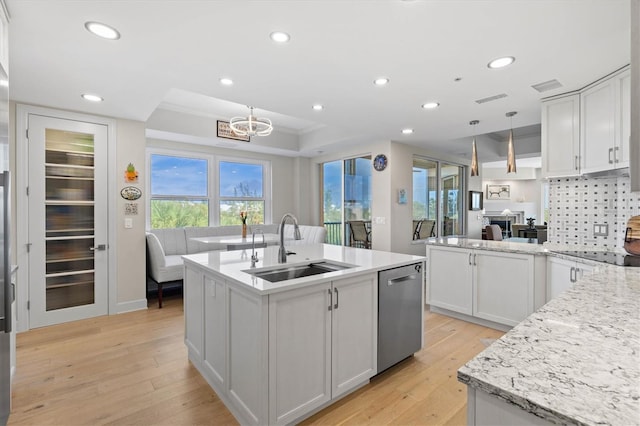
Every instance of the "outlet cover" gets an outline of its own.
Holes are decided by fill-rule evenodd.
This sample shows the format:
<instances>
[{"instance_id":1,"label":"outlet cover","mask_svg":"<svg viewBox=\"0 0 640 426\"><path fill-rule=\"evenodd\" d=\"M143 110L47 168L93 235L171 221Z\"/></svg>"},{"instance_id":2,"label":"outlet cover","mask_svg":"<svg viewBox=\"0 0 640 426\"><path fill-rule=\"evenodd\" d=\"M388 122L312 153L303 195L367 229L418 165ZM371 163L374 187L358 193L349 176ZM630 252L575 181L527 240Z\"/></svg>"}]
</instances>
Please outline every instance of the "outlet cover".
<instances>
[{"instance_id":1,"label":"outlet cover","mask_svg":"<svg viewBox=\"0 0 640 426\"><path fill-rule=\"evenodd\" d=\"M594 235L595 237L600 236L608 236L608 224L594 224Z\"/></svg>"}]
</instances>

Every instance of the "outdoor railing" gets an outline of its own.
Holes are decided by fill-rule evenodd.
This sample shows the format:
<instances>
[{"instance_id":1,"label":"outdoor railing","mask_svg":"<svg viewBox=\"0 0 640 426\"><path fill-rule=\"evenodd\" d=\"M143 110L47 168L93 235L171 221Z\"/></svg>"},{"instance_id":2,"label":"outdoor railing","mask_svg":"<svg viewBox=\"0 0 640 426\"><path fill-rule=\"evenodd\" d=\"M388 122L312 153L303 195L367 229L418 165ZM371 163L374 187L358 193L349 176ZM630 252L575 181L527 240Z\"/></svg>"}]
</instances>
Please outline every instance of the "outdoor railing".
<instances>
[{"instance_id":1,"label":"outdoor railing","mask_svg":"<svg viewBox=\"0 0 640 426\"><path fill-rule=\"evenodd\" d=\"M349 244L349 240L350 232L349 228L348 223L343 226L343 222L324 222L324 226L327 230L325 239L325 243L330 244L338 245L342 245L342 229L346 229L345 230L347 237L347 245ZM365 221L365 225L370 232L371 229L371 221Z\"/></svg>"}]
</instances>

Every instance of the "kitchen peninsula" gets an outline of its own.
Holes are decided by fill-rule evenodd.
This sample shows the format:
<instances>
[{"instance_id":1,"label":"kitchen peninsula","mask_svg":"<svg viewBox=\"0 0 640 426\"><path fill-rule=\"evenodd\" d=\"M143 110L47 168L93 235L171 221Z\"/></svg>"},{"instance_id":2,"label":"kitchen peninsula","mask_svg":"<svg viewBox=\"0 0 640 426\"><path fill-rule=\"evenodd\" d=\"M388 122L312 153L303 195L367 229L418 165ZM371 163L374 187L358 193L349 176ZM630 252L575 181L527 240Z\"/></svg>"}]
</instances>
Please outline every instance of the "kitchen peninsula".
<instances>
[{"instance_id":1,"label":"kitchen peninsula","mask_svg":"<svg viewBox=\"0 0 640 426\"><path fill-rule=\"evenodd\" d=\"M376 372L378 312L378 271L424 262L424 257L322 244L295 246L295 253L289 254L285 264L278 263L278 246L255 249L258 256L257 268L251 268L252 250L214 251L184 256L185 274L184 292L185 340L190 360L241 424L287 424L299 421L367 383ZM276 282L270 282L257 276L260 272L322 262L347 268L340 270Z\"/></svg>"},{"instance_id":2,"label":"kitchen peninsula","mask_svg":"<svg viewBox=\"0 0 640 426\"><path fill-rule=\"evenodd\" d=\"M640 268L614 265L593 261L593 272L578 279L572 287L553 298L519 323L506 334L458 370L458 380L468 385L467 424L491 424L496 425L539 424L622 425L640 424L640 280ZM539 259L577 261L563 245L539 245L450 238L427 241L427 249L438 247L465 253L465 260L471 253L470 265L477 263L470 251L503 253L509 255L532 255ZM513 280L513 285L517 286L521 280ZM554 249L565 251L558 254Z\"/></svg>"}]
</instances>

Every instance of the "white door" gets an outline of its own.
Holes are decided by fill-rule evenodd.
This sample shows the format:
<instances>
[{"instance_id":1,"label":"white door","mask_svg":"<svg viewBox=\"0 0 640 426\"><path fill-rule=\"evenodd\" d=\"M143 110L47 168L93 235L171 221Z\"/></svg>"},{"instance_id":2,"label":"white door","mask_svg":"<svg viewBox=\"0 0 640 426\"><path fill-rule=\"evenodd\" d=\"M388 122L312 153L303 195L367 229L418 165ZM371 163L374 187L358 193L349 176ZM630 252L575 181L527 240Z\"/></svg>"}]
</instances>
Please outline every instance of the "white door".
<instances>
[{"instance_id":1,"label":"white door","mask_svg":"<svg viewBox=\"0 0 640 426\"><path fill-rule=\"evenodd\" d=\"M29 113L28 120L29 196L29 291L31 328L102 315L108 314L108 225L107 187L108 129L105 125L55 118Z\"/></svg>"}]
</instances>

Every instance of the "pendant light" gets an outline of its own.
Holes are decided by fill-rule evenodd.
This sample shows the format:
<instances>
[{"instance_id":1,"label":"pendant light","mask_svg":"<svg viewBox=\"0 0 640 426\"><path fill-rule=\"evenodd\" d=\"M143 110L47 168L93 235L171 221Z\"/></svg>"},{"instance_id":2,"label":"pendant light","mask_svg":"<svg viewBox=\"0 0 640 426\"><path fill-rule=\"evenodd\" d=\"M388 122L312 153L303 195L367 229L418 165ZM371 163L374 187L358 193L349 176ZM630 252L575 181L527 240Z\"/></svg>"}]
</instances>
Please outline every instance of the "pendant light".
<instances>
[{"instance_id":1,"label":"pendant light","mask_svg":"<svg viewBox=\"0 0 640 426\"><path fill-rule=\"evenodd\" d=\"M516 161L513 140L513 134L512 117L518 113L513 111L506 113L506 117L510 118L510 127L508 144L507 161L507 173L516 173Z\"/></svg>"},{"instance_id":2,"label":"pendant light","mask_svg":"<svg viewBox=\"0 0 640 426\"><path fill-rule=\"evenodd\" d=\"M476 137L475 127L479 122L479 120L472 120L469 124L473 126L474 126L474 134L472 142L472 148L471 171L471 176L478 176L479 172L478 171L478 160L477 156Z\"/></svg>"}]
</instances>

